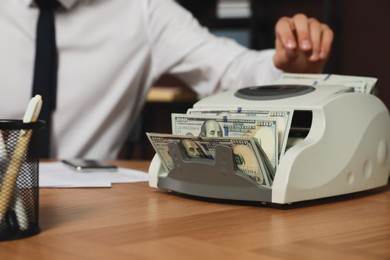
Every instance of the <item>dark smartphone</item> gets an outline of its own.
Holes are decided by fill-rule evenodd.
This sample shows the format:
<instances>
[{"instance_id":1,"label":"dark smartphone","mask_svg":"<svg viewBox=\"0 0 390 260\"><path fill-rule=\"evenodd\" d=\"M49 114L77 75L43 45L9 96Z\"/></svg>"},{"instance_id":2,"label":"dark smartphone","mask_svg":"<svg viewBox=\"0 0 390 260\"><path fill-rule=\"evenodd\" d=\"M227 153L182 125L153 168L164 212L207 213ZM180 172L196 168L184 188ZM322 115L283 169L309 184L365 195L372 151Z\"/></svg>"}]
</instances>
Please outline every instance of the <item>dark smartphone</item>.
<instances>
[{"instance_id":1,"label":"dark smartphone","mask_svg":"<svg viewBox=\"0 0 390 260\"><path fill-rule=\"evenodd\" d=\"M116 166L103 161L98 160L84 159L66 159L61 161L63 162L63 163L75 170L81 172L85 172L104 171L116 171L117 167Z\"/></svg>"}]
</instances>

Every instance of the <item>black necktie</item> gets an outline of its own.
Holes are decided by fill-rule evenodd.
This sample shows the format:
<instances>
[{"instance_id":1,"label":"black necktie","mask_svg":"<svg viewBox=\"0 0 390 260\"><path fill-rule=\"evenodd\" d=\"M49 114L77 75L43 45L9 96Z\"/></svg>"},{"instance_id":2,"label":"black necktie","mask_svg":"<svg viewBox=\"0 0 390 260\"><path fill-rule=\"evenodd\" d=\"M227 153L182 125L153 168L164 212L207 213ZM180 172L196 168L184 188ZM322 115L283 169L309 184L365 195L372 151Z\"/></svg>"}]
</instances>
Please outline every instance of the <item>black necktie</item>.
<instances>
[{"instance_id":1,"label":"black necktie","mask_svg":"<svg viewBox=\"0 0 390 260\"><path fill-rule=\"evenodd\" d=\"M43 140L40 149L41 157L49 157L51 126L51 121L52 113L55 109L56 105L57 71L57 52L55 35L54 10L58 6L58 2L54 0L35 0L36 3L40 10L37 26L35 64L33 86L33 96L37 94L42 95L43 103L39 119L46 121L46 125L42 134Z\"/></svg>"}]
</instances>

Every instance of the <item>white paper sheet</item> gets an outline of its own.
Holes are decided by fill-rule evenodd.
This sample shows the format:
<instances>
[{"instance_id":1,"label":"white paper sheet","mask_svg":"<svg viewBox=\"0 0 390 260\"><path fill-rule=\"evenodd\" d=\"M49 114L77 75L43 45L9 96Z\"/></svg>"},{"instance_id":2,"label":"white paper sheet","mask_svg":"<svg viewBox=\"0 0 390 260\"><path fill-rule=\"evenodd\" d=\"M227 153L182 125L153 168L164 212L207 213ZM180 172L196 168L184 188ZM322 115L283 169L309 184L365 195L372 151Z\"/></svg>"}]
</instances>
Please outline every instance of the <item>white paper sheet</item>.
<instances>
[{"instance_id":1,"label":"white paper sheet","mask_svg":"<svg viewBox=\"0 0 390 260\"><path fill-rule=\"evenodd\" d=\"M60 188L81 187L111 187L112 183L122 183L143 182L148 181L148 173L130 169L120 168L116 171L112 172L92 172L84 173L76 172L60 162L52 162L44 163L40 162L39 167L39 185L41 188L46 187Z\"/></svg>"}]
</instances>

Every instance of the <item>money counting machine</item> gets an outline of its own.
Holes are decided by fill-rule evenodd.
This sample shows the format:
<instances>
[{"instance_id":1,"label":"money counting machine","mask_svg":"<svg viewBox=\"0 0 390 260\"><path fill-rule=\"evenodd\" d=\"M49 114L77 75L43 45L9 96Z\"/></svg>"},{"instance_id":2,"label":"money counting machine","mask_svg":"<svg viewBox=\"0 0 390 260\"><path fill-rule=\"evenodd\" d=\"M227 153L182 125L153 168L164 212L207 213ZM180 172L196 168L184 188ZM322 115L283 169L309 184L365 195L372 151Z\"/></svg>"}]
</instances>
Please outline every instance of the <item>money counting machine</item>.
<instances>
[{"instance_id":1,"label":"money counting machine","mask_svg":"<svg viewBox=\"0 0 390 260\"><path fill-rule=\"evenodd\" d=\"M281 158L277 167L271 189L259 186L237 170L230 147L217 147L215 160L188 160L176 143L169 143L169 151L175 167L167 173L161 165L160 158L156 155L152 161L149 170L149 186L185 194L211 198L234 200L256 201L268 203L284 204L333 196L367 190L386 185L389 177L390 163L390 119L388 110L377 97L369 94L357 93L344 86L272 85L267 86L251 87L229 91L205 98L194 104L194 108L205 108L222 110L241 109L293 109L293 117L289 135L292 139L299 135L303 140L289 148Z\"/></svg>"}]
</instances>

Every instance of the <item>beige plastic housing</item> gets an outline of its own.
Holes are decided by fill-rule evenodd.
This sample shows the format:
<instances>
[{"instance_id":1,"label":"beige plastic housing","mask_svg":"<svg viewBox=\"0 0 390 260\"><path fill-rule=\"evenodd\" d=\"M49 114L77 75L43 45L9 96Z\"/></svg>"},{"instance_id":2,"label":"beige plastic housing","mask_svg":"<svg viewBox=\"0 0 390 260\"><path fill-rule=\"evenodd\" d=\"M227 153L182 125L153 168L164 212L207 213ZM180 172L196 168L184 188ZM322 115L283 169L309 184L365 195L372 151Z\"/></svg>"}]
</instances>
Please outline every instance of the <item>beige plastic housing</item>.
<instances>
[{"instance_id":1,"label":"beige plastic housing","mask_svg":"<svg viewBox=\"0 0 390 260\"><path fill-rule=\"evenodd\" d=\"M372 95L352 92L343 86L316 86L315 91L298 96L284 98L272 100L253 100L237 97L233 90L205 98L195 104L193 108L203 108L227 110L236 109L280 109L287 108L296 111L310 111L312 115L312 120L309 132L305 139L288 150L280 160L272 187L272 195L269 202L283 204L344 194L376 188L387 184L390 171L390 119L389 112L384 104L377 97ZM149 168L151 187L158 187L159 178L163 178L170 175L162 169L159 159L156 155ZM219 188L224 189L223 177ZM242 199L237 196L238 200Z\"/></svg>"}]
</instances>

